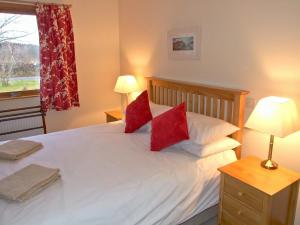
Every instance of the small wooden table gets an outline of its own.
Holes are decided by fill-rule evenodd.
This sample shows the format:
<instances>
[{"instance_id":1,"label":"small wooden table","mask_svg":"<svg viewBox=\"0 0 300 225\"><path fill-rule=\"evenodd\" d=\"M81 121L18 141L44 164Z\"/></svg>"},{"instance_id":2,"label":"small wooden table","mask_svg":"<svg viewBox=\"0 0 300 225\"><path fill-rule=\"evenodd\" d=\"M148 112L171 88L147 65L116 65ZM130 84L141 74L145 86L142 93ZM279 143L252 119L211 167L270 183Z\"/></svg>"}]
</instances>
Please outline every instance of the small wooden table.
<instances>
[{"instance_id":1,"label":"small wooden table","mask_svg":"<svg viewBox=\"0 0 300 225\"><path fill-rule=\"evenodd\" d=\"M255 157L249 157L220 168L221 176L220 200L218 225L236 225L240 224L247 225L276 225L280 224L285 225L294 225L295 214L297 202L299 185L300 174L280 166L277 170L268 170L260 166L261 160Z\"/></svg>"},{"instance_id":2,"label":"small wooden table","mask_svg":"<svg viewBox=\"0 0 300 225\"><path fill-rule=\"evenodd\" d=\"M115 110L111 111L107 111L105 112L106 116L106 122L113 122L115 121L122 120L122 115L121 110Z\"/></svg>"}]
</instances>

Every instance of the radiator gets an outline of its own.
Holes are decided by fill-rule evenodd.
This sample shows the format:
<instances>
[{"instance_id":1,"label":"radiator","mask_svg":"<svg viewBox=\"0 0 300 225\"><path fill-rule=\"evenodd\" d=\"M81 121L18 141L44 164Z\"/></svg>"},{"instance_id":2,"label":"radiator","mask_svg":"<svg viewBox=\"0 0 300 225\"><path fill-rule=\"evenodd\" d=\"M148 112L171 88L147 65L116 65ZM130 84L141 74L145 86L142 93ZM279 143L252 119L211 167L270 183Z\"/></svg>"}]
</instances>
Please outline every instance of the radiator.
<instances>
[{"instance_id":1,"label":"radiator","mask_svg":"<svg viewBox=\"0 0 300 225\"><path fill-rule=\"evenodd\" d=\"M7 118L0 118L0 122L2 120L0 123L0 133L4 133L17 130L24 130L35 127L43 127L43 123L41 115L36 117L27 118L15 120L3 121ZM14 108L19 108L30 107L34 105L38 105L39 101L38 98L32 98L28 99L20 99L16 100L4 101L0 103L0 111L6 110ZM0 141L10 140L13 139L31 136L41 134L45 133L44 132L43 128L40 129L32 130L12 134L2 135L0 137ZM4 115L19 113L19 112L10 112L8 113L2 113L1 116L6 116ZM25 110L19 111L21 112L38 111L38 109L33 109L35 110ZM20 117L34 115L32 114L27 115L18 116Z\"/></svg>"}]
</instances>

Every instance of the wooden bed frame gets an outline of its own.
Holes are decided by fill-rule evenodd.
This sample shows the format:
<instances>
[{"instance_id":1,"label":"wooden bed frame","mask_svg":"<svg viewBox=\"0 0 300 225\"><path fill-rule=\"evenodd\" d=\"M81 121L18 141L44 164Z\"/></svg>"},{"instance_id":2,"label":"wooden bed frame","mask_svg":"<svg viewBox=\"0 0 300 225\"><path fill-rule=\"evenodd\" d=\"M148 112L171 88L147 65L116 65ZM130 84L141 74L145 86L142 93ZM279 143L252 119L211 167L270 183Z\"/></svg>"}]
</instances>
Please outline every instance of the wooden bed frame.
<instances>
[{"instance_id":1,"label":"wooden bed frame","mask_svg":"<svg viewBox=\"0 0 300 225\"><path fill-rule=\"evenodd\" d=\"M198 113L228 121L241 129L231 136L242 144L242 138L244 122L245 102L246 95L250 92L243 90L231 89L205 85L188 83L179 81L169 80L153 77L147 77L147 87L150 99L153 103L171 106L177 105L185 101L187 105L187 111ZM241 159L241 146L235 149L237 158Z\"/></svg>"},{"instance_id":2,"label":"wooden bed frame","mask_svg":"<svg viewBox=\"0 0 300 225\"><path fill-rule=\"evenodd\" d=\"M199 84L195 84L178 81L164 79L153 77L147 77L147 87L150 99L154 103L163 105L174 106L184 102L187 104L187 111L201 114L221 119L231 123L239 127L241 129L231 136L242 144L245 106L245 100L246 96L249 92L248 91L211 86ZM206 225L217 224L216 218L218 211L217 205L203 211L180 225ZM241 159L241 146L235 149L237 158Z\"/></svg>"}]
</instances>

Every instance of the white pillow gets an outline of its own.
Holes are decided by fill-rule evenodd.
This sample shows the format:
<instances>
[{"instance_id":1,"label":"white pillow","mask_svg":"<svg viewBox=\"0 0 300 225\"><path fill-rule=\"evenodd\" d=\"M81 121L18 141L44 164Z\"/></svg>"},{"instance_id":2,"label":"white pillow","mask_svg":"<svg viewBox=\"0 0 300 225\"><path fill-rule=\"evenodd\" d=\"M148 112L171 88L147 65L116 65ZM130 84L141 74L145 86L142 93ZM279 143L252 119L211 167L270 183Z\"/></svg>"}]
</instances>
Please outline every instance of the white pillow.
<instances>
[{"instance_id":1,"label":"white pillow","mask_svg":"<svg viewBox=\"0 0 300 225\"><path fill-rule=\"evenodd\" d=\"M150 102L150 108L153 118L171 109L172 109L172 107L164 105L160 105Z\"/></svg>"},{"instance_id":2,"label":"white pillow","mask_svg":"<svg viewBox=\"0 0 300 225\"><path fill-rule=\"evenodd\" d=\"M203 145L219 139L227 136L239 130L239 128L223 120L211 117L196 113L187 112L187 118L190 140L198 144ZM153 118L173 108L168 106L162 105L158 105L150 102L150 107ZM144 126L142 130L150 132L151 130L151 122L150 122Z\"/></svg>"},{"instance_id":3,"label":"white pillow","mask_svg":"<svg viewBox=\"0 0 300 225\"><path fill-rule=\"evenodd\" d=\"M176 148L179 148L188 152L200 158L203 158L214 154L233 149L241 145L239 142L234 139L227 137L225 137L205 145L200 145L193 142L189 140L183 141L176 145Z\"/></svg>"},{"instance_id":4,"label":"white pillow","mask_svg":"<svg viewBox=\"0 0 300 225\"><path fill-rule=\"evenodd\" d=\"M239 128L223 120L207 116L200 114L189 112L187 114L188 127L189 131L190 140L198 144L203 145L227 136L239 130Z\"/></svg>"},{"instance_id":5,"label":"white pillow","mask_svg":"<svg viewBox=\"0 0 300 225\"><path fill-rule=\"evenodd\" d=\"M171 109L172 107L164 105L160 105L150 102L149 101L150 108L153 118L154 118L159 115ZM151 125L152 121L149 121L148 123L141 127L138 131L139 132L151 132L152 125L151 127Z\"/></svg>"}]
</instances>

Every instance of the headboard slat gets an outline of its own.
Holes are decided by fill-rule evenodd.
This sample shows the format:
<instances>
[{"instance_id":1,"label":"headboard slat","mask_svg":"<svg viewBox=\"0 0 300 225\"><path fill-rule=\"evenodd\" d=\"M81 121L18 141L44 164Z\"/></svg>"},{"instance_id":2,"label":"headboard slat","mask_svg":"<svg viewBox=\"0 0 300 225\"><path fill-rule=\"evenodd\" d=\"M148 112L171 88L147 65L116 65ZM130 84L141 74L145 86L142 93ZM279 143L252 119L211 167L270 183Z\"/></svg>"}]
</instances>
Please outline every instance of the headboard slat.
<instances>
[{"instance_id":1,"label":"headboard slat","mask_svg":"<svg viewBox=\"0 0 300 225\"><path fill-rule=\"evenodd\" d=\"M203 114L204 114L204 104L205 104L204 100L204 96L202 95L200 95L200 112L198 113Z\"/></svg>"},{"instance_id":2,"label":"headboard slat","mask_svg":"<svg viewBox=\"0 0 300 225\"><path fill-rule=\"evenodd\" d=\"M240 128L240 130L231 136L242 143L242 136L244 119L245 103L245 98L249 91L210 86L208 85L185 83L186 82L168 80L152 77L148 77L147 80L150 100L158 104L173 106L177 105L185 101L187 105L187 111L198 113L228 121L228 122L232 123ZM241 147L235 149L237 157L241 158Z\"/></svg>"},{"instance_id":3,"label":"headboard slat","mask_svg":"<svg viewBox=\"0 0 300 225\"><path fill-rule=\"evenodd\" d=\"M207 116L211 116L211 97L210 96L206 96L206 114Z\"/></svg>"},{"instance_id":4,"label":"headboard slat","mask_svg":"<svg viewBox=\"0 0 300 225\"><path fill-rule=\"evenodd\" d=\"M217 97L213 97L213 117L218 118L219 103L219 102Z\"/></svg>"},{"instance_id":5,"label":"headboard slat","mask_svg":"<svg viewBox=\"0 0 300 225\"><path fill-rule=\"evenodd\" d=\"M172 106L178 105L177 104L177 94L176 90L172 90Z\"/></svg>"},{"instance_id":6,"label":"headboard slat","mask_svg":"<svg viewBox=\"0 0 300 225\"><path fill-rule=\"evenodd\" d=\"M223 120L225 119L225 100L223 99L221 99L220 104L220 117L219 118Z\"/></svg>"},{"instance_id":7,"label":"headboard slat","mask_svg":"<svg viewBox=\"0 0 300 225\"><path fill-rule=\"evenodd\" d=\"M195 93L194 98L194 110L192 110L196 113L199 113L199 95L196 95Z\"/></svg>"},{"instance_id":8,"label":"headboard slat","mask_svg":"<svg viewBox=\"0 0 300 225\"><path fill-rule=\"evenodd\" d=\"M153 102L156 103L156 86L153 86L153 91L152 89L153 97Z\"/></svg>"},{"instance_id":9,"label":"headboard slat","mask_svg":"<svg viewBox=\"0 0 300 225\"><path fill-rule=\"evenodd\" d=\"M232 123L232 119L233 113L232 114L233 109L232 111L233 106L233 102L231 101L227 101L227 121L231 123Z\"/></svg>"}]
</instances>

